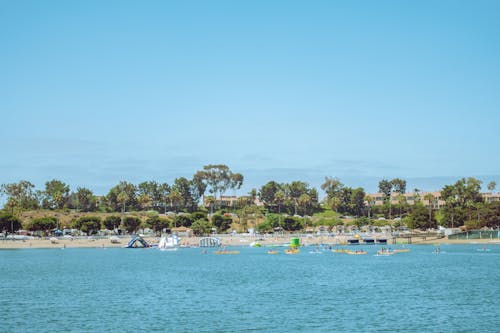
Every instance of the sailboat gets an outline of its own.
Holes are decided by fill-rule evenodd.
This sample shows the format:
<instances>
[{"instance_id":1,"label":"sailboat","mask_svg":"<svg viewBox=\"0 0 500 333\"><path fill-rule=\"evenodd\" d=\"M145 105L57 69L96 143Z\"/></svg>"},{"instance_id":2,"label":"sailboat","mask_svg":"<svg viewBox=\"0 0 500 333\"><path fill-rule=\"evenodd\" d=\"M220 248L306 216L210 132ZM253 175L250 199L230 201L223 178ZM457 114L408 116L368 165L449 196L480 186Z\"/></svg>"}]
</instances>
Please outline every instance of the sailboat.
<instances>
[{"instance_id":1,"label":"sailboat","mask_svg":"<svg viewBox=\"0 0 500 333\"><path fill-rule=\"evenodd\" d=\"M179 245L179 237L176 235L170 235L168 236L162 236L158 245L159 249L164 251L167 250L174 251L178 249Z\"/></svg>"}]
</instances>

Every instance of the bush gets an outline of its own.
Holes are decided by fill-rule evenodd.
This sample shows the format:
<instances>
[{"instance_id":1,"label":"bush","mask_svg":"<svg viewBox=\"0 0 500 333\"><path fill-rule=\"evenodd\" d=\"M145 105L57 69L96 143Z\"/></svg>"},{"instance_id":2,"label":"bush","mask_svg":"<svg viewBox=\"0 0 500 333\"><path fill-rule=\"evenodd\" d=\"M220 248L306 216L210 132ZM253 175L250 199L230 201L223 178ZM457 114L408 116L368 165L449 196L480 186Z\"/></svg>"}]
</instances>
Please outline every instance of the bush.
<instances>
[{"instance_id":1,"label":"bush","mask_svg":"<svg viewBox=\"0 0 500 333\"><path fill-rule=\"evenodd\" d=\"M90 235L95 234L100 230L101 226L101 219L97 216L86 216L78 219L74 221L73 226L75 228Z\"/></svg>"},{"instance_id":2,"label":"bush","mask_svg":"<svg viewBox=\"0 0 500 333\"><path fill-rule=\"evenodd\" d=\"M134 233L139 227L141 223L141 220L137 217L128 216L124 219L123 223L123 227L130 233Z\"/></svg>"},{"instance_id":3,"label":"bush","mask_svg":"<svg viewBox=\"0 0 500 333\"><path fill-rule=\"evenodd\" d=\"M49 230L54 229L57 227L57 219L54 217L44 217L40 218L37 218L33 219L28 227L29 230L34 231L45 231Z\"/></svg>"},{"instance_id":4,"label":"bush","mask_svg":"<svg viewBox=\"0 0 500 333\"><path fill-rule=\"evenodd\" d=\"M114 215L110 215L112 216L108 216L105 218L103 223L105 228L108 230L114 230L121 225L121 217Z\"/></svg>"},{"instance_id":5,"label":"bush","mask_svg":"<svg viewBox=\"0 0 500 333\"><path fill-rule=\"evenodd\" d=\"M0 214L0 230L3 231L15 232L21 228L21 222L18 218L11 214L7 213L4 213Z\"/></svg>"},{"instance_id":6,"label":"bush","mask_svg":"<svg viewBox=\"0 0 500 333\"><path fill-rule=\"evenodd\" d=\"M191 216L183 215L178 215L174 218L173 223L176 227L182 226L186 227L190 227L192 225L193 221L191 218Z\"/></svg>"},{"instance_id":7,"label":"bush","mask_svg":"<svg viewBox=\"0 0 500 333\"><path fill-rule=\"evenodd\" d=\"M290 216L286 216L282 221L282 227L284 230L291 231L295 231L300 230L304 228L304 223L303 219Z\"/></svg>"},{"instance_id":8,"label":"bush","mask_svg":"<svg viewBox=\"0 0 500 333\"><path fill-rule=\"evenodd\" d=\"M192 223L191 228L196 236L201 236L209 234L211 231L211 223L204 219L199 219Z\"/></svg>"},{"instance_id":9,"label":"bush","mask_svg":"<svg viewBox=\"0 0 500 333\"><path fill-rule=\"evenodd\" d=\"M257 231L260 233L265 233L274 231L274 229L270 222L266 219L264 222L260 223L257 227Z\"/></svg>"},{"instance_id":10,"label":"bush","mask_svg":"<svg viewBox=\"0 0 500 333\"><path fill-rule=\"evenodd\" d=\"M231 217L225 216L223 216L219 214L214 214L212 217L212 225L217 228L218 233L219 232L223 232L227 231L230 228L232 221Z\"/></svg>"},{"instance_id":11,"label":"bush","mask_svg":"<svg viewBox=\"0 0 500 333\"><path fill-rule=\"evenodd\" d=\"M151 217L147 218L146 223L145 221L146 226L150 228L156 232L160 232L164 229L166 229L170 228L170 222L169 220L165 218L161 218L157 216L153 216L155 217Z\"/></svg>"}]
</instances>

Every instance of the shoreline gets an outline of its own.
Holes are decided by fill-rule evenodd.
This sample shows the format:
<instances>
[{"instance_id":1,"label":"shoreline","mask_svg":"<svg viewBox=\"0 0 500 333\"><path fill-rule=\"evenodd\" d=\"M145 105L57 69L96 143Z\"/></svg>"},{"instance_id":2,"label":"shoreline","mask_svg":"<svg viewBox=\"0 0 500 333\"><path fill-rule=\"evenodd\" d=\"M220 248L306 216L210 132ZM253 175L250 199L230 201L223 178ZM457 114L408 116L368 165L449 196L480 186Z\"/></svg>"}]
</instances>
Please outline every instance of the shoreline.
<instances>
[{"instance_id":1,"label":"shoreline","mask_svg":"<svg viewBox=\"0 0 500 333\"><path fill-rule=\"evenodd\" d=\"M46 249L63 248L124 248L128 243L131 238L121 238L118 243L112 243L109 238L101 239L59 239L55 241L48 239L18 240L0 240L0 249ZM245 238L244 237L222 237L221 239L223 246L248 247L251 242L258 241L263 247L274 246L285 246L290 240L291 236L266 238L262 240L258 240L254 237ZM474 239L452 240L445 238L440 239L422 240L415 241L407 245L454 245L471 244L494 245L500 245L500 239ZM366 244L352 245L344 244L344 239L336 237L318 237L314 238L302 237L300 242L305 246L313 246L319 244L330 244L336 246L347 246L351 247L366 246L371 246L374 244ZM180 243L181 247L197 247L201 237L187 237L181 239ZM158 237L143 237L150 244L157 244L159 239ZM407 244L403 242L394 244L390 240L386 246L393 246Z\"/></svg>"}]
</instances>

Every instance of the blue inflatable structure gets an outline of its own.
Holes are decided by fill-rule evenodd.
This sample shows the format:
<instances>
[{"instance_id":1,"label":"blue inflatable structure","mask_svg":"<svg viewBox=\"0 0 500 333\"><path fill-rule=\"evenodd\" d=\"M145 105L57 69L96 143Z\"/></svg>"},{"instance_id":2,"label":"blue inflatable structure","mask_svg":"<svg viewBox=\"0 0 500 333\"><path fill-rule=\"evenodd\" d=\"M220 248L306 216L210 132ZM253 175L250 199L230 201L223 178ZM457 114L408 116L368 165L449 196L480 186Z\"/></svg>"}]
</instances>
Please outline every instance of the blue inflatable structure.
<instances>
[{"instance_id":1,"label":"blue inflatable structure","mask_svg":"<svg viewBox=\"0 0 500 333\"><path fill-rule=\"evenodd\" d=\"M134 236L129 242L127 246L127 248L147 248L151 246L142 238L143 237L138 236Z\"/></svg>"}]
</instances>

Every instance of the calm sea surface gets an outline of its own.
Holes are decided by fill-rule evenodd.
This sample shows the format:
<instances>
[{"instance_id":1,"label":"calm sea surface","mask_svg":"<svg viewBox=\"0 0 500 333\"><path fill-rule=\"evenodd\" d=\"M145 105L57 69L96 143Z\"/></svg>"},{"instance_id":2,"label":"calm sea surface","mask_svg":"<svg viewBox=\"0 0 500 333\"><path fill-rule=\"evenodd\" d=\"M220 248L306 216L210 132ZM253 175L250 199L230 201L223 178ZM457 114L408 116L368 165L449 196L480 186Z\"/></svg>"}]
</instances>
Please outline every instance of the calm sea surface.
<instances>
[{"instance_id":1,"label":"calm sea surface","mask_svg":"<svg viewBox=\"0 0 500 333\"><path fill-rule=\"evenodd\" d=\"M482 245L442 245L442 254L432 254L434 246L410 246L411 252L384 257L374 256L377 246L364 247L370 254L356 256L326 252L319 254L309 253L313 248L303 248L299 255L284 255L282 247L279 255L268 255L265 248L238 248L240 255L215 255L211 248L206 255L199 249L181 249L175 252L163 252L156 249L31 249L0 251L0 332L316 332L500 332L500 245L488 245L489 252L481 252Z\"/></svg>"}]
</instances>

